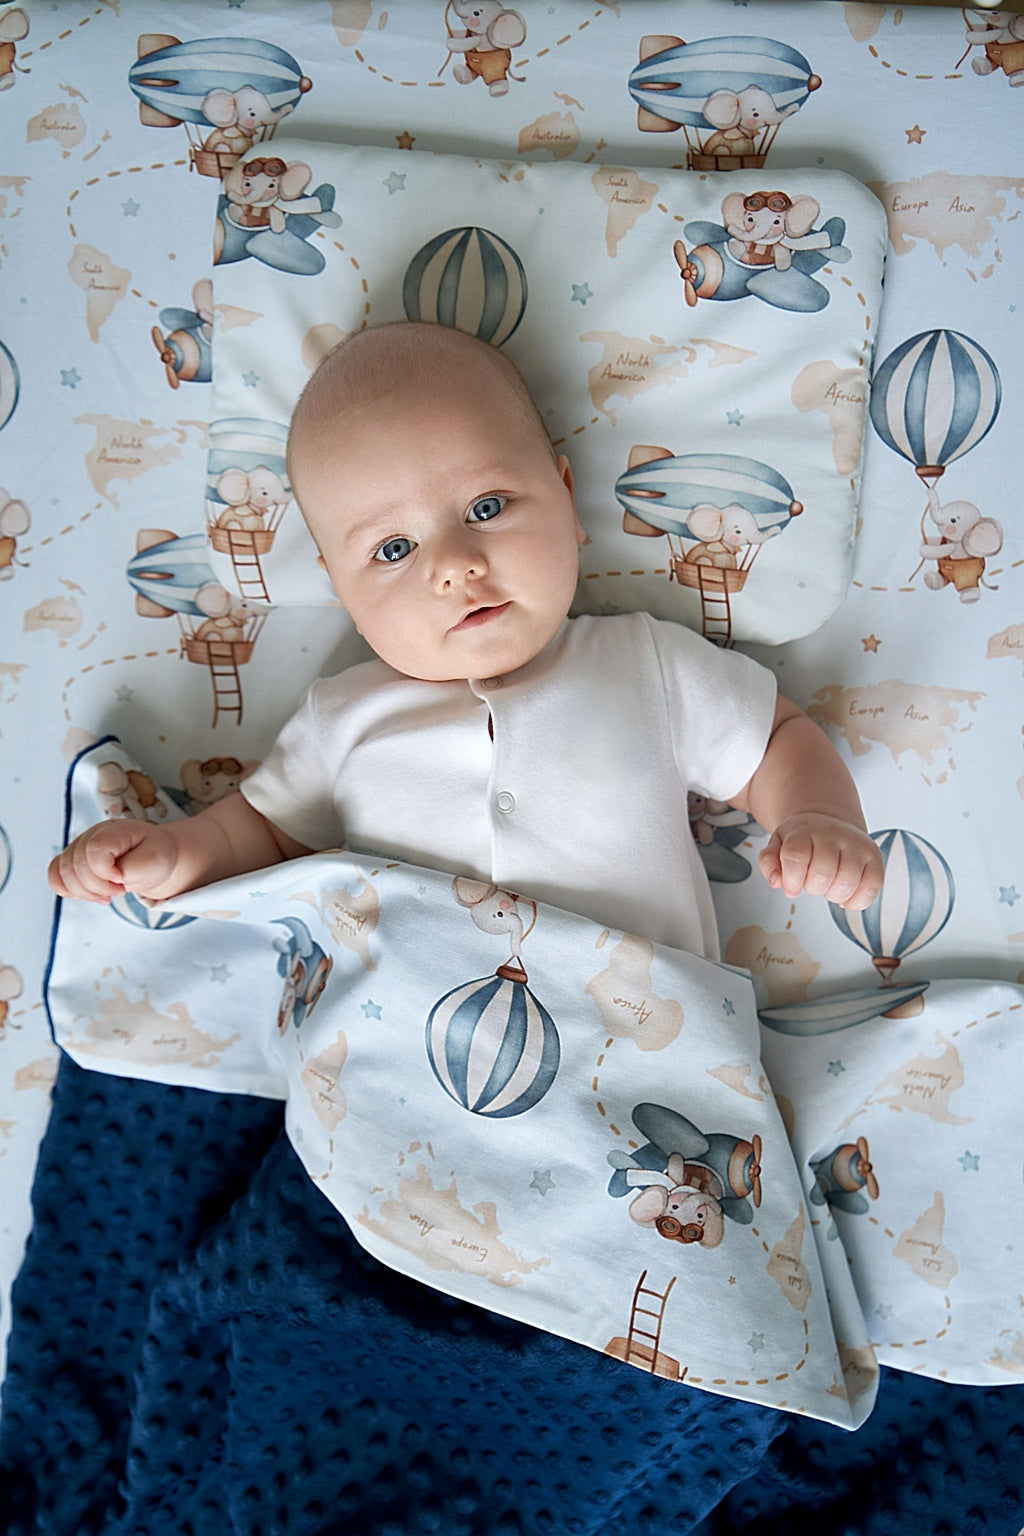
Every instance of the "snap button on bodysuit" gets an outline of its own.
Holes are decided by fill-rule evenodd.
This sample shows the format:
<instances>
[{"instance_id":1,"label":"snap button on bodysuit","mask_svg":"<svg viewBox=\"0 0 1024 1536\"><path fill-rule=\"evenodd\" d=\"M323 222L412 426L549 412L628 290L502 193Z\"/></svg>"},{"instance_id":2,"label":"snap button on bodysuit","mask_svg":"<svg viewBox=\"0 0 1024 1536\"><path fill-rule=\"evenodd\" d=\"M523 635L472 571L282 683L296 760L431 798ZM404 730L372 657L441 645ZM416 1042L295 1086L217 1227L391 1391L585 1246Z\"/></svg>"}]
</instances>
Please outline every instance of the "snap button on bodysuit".
<instances>
[{"instance_id":1,"label":"snap button on bodysuit","mask_svg":"<svg viewBox=\"0 0 1024 1536\"><path fill-rule=\"evenodd\" d=\"M504 814L510 813L515 807L515 798L510 792L504 791L496 795L495 803L498 811Z\"/></svg>"}]
</instances>

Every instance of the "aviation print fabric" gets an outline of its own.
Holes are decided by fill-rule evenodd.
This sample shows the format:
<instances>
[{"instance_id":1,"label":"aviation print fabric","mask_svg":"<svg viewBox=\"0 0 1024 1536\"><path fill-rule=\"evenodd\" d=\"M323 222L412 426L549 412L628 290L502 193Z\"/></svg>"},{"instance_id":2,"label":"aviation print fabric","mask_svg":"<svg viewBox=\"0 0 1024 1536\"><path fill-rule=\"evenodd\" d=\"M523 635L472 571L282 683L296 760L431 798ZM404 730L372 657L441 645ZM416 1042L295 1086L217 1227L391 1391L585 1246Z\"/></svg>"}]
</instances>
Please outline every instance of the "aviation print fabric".
<instances>
[{"instance_id":1,"label":"aviation print fabric","mask_svg":"<svg viewBox=\"0 0 1024 1536\"><path fill-rule=\"evenodd\" d=\"M863 1331L879 1358L912 1361L945 1330L983 1380L1024 1381L1024 1319L971 1333L977 1244L957 1223L973 1200L997 1266L1012 1260L1024 1219L1024 1153L1015 1127L1002 1134L990 1070L1010 1062L1024 1002L1021 527L1014 436L1022 389L1021 28L1010 13L790 0L491 3L481 31L460 0L290 0L286 7L206 0L32 3L0 5L0 573L5 624L0 689L7 768L0 810L0 1137L7 1199L0 1245L0 1297L7 1302L31 1220L29 1195L59 1059L42 998L54 910L43 871L61 842L67 769L98 742L92 794L103 815L189 815L231 791L259 763L307 684L366 655L323 582L310 603L285 602L293 572L318 582L284 470L285 427L297 387L344 329L414 311L469 323L520 362L576 468L587 532L579 606L597 612L642 605L754 653L830 735L853 774L888 869L882 902L858 919L769 890L755 869L762 832L729 805L693 800L689 821L713 889L725 961L753 978L762 1063L706 1080L723 1115L640 1091L708 1137L719 1132L771 1145L761 1184L774 1247L784 1211L806 1208L803 1259L871 1241L878 1288L854 1270ZM137 1039L159 994L161 1026L218 1040L232 966L218 954L236 924L217 922L210 943L165 915L125 902L94 952L71 944L66 908L56 937L60 966L77 956L76 988L124 996L103 1015ZM747 1239L786 1331L796 1318L749 1226L728 1220L718 1249L692 1252L644 1231L606 1182L641 1170L604 1164L599 1199L644 1253L671 1327L698 1259L726 1265ZM479 946L428 1002L494 973L498 962L448 885L436 895L437 920ZM310 905L281 907L265 932L275 1007L304 922L328 959ZM576 1039L529 963L541 924L525 942L529 986L554 1023L564 1055L552 1086L519 1120L548 1116ZM450 1119L476 1124L436 1077L422 1020L411 1066ZM623 1087L622 1155L661 1144ZM788 1204L773 1204L781 1160L768 1091L796 1149ZM554 1174L531 1208L570 1215L576 1187ZM353 1028L348 1056L327 1059L347 1102L359 1060ZM238 1088L281 1093L280 1063L259 1083L250 1059ZM79 1038L85 1019L55 1010L59 1039ZM641 1050L609 1031L613 1067ZM610 786L608 813L639 788ZM584 991L587 1031L601 1014ZM629 1296L613 1326L628 1335Z\"/></svg>"},{"instance_id":2,"label":"aviation print fabric","mask_svg":"<svg viewBox=\"0 0 1024 1536\"><path fill-rule=\"evenodd\" d=\"M643 610L684 622L718 643L785 641L818 628L844 598L851 572L870 360L881 297L885 223L882 205L858 181L817 167L780 177L786 189L760 193L763 170L694 175L607 164L519 165L411 152L404 159L402 198L391 195L391 152L293 139L286 126L273 141L283 161L321 180L317 196L343 217L345 253L317 283L296 282L283 238L264 230L259 258L215 266L214 304L252 319L216 334L207 511L210 565L222 585L254 604L331 601L331 588L284 479L283 448L287 419L312 368L333 342L363 325L412 318L459 327L500 348L522 369L558 449L569 454L589 540L582 551L579 608L593 612ZM678 346L678 332L700 302L714 311L714 337ZM589 273L585 304L564 302L582 262ZM741 453L736 451L735 411L749 419ZM637 442L637 409L642 397L643 441Z\"/></svg>"},{"instance_id":3,"label":"aviation print fabric","mask_svg":"<svg viewBox=\"0 0 1024 1536\"><path fill-rule=\"evenodd\" d=\"M220 883L162 905L63 903L47 1000L62 1047L82 1066L160 1082L285 1099L287 1133L308 1174L375 1258L425 1284L584 1344L665 1379L856 1428L872 1409L880 1362L970 1384L1002 1382L1019 1302L1019 1264L998 1238L1011 1232L1013 1195L990 1181L979 1189L940 1178L970 1123L973 1163L995 1163L1016 1133L1024 1035L1017 1026L1018 988L919 983L865 989L760 1015L748 976L480 882L358 855L328 852ZM139 773L115 740L90 749L75 767L69 791L69 836L102 817L113 768ZM907 896L898 921L902 870L924 851L887 844L886 934L910 927ZM898 938L888 962L896 969L914 943ZM217 974L216 1000L193 976ZM866 1319L883 1306L883 1331Z\"/></svg>"}]
</instances>

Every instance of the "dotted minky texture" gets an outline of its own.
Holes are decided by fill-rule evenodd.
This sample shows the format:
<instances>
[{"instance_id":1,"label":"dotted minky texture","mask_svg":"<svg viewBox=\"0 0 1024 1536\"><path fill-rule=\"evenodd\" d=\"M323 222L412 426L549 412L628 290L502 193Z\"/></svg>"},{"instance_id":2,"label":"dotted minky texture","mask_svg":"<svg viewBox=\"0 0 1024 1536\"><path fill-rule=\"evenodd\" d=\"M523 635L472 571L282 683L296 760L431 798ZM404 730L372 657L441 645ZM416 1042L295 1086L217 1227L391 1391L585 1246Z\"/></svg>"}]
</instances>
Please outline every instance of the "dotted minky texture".
<instances>
[{"instance_id":1,"label":"dotted minky texture","mask_svg":"<svg viewBox=\"0 0 1024 1536\"><path fill-rule=\"evenodd\" d=\"M877 1409L858 1435L658 1381L586 1350L429 1291L384 1268L358 1248L343 1220L303 1172L283 1134L280 1105L91 1074L63 1059L33 1189L34 1227L16 1286L0 1434L0 1531L7 1536L422 1536L669 1536L814 1531L822 1536L928 1536L1016 1531L1022 1522L1024 1392L957 1388L886 1372Z\"/></svg>"}]
</instances>

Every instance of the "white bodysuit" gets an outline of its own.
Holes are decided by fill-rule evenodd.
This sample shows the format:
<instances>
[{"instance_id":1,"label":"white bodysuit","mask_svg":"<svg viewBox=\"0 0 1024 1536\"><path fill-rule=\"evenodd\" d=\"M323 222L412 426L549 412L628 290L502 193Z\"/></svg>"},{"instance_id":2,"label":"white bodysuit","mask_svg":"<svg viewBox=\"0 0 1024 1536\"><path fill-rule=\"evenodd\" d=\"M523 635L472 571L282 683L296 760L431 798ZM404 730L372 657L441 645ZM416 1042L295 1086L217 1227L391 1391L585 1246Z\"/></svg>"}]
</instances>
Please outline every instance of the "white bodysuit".
<instances>
[{"instance_id":1,"label":"white bodysuit","mask_svg":"<svg viewBox=\"0 0 1024 1536\"><path fill-rule=\"evenodd\" d=\"M774 717L776 686L773 674L736 651L722 651L678 624L641 614L567 619L541 655L505 678L437 683L411 679L374 660L314 683L262 765L240 788L248 802L290 836L314 850L339 847L477 878L663 944L717 959L718 943L710 890L690 832L688 790L726 801L746 784L764 756Z\"/></svg>"}]
</instances>

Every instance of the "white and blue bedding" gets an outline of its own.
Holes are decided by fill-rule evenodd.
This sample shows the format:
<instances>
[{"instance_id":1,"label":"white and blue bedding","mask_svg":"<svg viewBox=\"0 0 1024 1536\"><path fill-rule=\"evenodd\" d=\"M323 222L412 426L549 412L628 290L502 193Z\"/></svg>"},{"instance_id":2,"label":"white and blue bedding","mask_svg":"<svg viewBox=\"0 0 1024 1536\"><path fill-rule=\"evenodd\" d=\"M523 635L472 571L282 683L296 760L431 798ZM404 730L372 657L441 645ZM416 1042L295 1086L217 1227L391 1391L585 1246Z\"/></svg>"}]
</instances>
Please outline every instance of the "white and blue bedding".
<instances>
[{"instance_id":1,"label":"white and blue bedding","mask_svg":"<svg viewBox=\"0 0 1024 1536\"><path fill-rule=\"evenodd\" d=\"M1013 445L1021 400L1021 23L1011 12L782 0L555 0L510 11L486 46L468 47L455 3L26 0L0 7L0 574L4 772L0 807L0 1076L5 1236L0 1255L8 1366L0 1425L12 1530L798 1529L804 1503L828 1530L1018 1528L1023 1321L998 1296L1024 1239L1024 1149L999 1091L1011 1078L1020 1020L1023 615ZM682 1333L691 1285L735 1261L745 1306L757 1284L781 1317L778 1375L802 1315L766 1270L800 1211L814 1320L806 1402L785 1385L737 1390L773 1348L772 1329L749 1328L735 1359L664 1351L687 1370L681 1385L482 1313L403 1281L350 1244L320 1177L328 1128L313 1114L307 1172L286 1137L279 1058L261 1087L275 1099L123 1078L86 1023L51 1038L42 996L54 912L43 877L63 834L66 771L112 733L144 771L103 792L152 814L214 797L266 752L301 688L364 654L344 615L314 581L280 450L295 389L337 335L436 300L438 265L478 260L504 283L459 289L523 367L582 486L582 609L646 607L744 647L829 731L854 774L888 863L888 896L872 915L842 921L821 904L771 893L755 872L758 830L720 805L695 806L693 827L712 879L740 1046L702 1081L699 1101L620 1083L615 1137L592 1106L595 1090L565 1073L583 1044L550 1008L566 1051L557 1089L572 1080L594 1118L583 1175L634 1264L587 1343L627 1337L637 1281L647 1266L665 1325ZM708 1252L656 1238L607 1190L660 1170L606 1162L711 1155L693 1150L714 1131L747 1140L757 1111L763 1204ZM725 187L815 202L778 250L748 251L729 233ZM447 1123L477 1128L429 1066L422 1008L503 958L467 953L465 974L427 976L415 1017L417 1083ZM825 1397L829 1330L841 1346L851 1339L840 1290L881 1368L877 1387ZM245 212L230 191L237 159L280 159L287 180ZM546 1146L526 1208L557 1227L557 1158ZM285 1482L256 1496L250 1457L273 1434ZM423 1275L449 1290L476 1284L484 1309L527 1290L471 1280L457 1269ZM725 503L766 519L735 548L712 525ZM395 1148L366 1220L386 1228L390 1196L402 1202ZM106 915L127 945L186 941ZM484 940L450 895L438 899L461 944ZM372 1024L360 1011L344 1064L324 1050L338 1085ZM664 1120L632 1113L652 1103L692 1127L665 1148ZM602 1073L642 1059L634 1041L613 1039ZM857 1018L881 999L921 1008L912 1016ZM460 1170L460 1207L497 1199ZM116 1030L116 964L96 980ZM525 1260L543 1248L524 1231L507 1245ZM357 1238L363 1195L338 1202ZM247 1030L196 1017L212 1040ZM664 491L674 514L660 527L650 505ZM767 94L767 129L742 126ZM556 1087L519 1119L547 1116Z\"/></svg>"}]
</instances>

